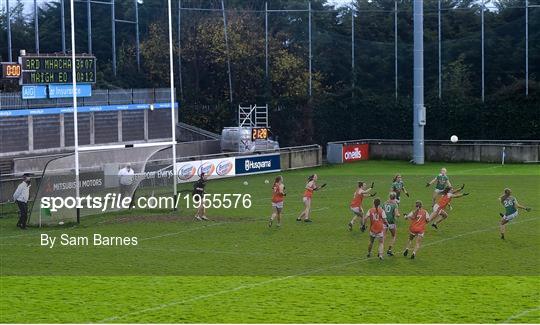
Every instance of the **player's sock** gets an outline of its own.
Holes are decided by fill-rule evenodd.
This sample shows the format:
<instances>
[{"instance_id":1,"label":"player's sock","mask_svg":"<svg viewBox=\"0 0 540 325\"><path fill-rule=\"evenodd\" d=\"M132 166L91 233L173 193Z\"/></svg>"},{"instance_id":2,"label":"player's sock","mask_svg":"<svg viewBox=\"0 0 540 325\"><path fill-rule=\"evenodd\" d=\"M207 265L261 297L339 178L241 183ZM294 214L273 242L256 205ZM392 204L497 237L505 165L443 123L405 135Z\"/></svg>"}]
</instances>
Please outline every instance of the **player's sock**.
<instances>
[{"instance_id":1,"label":"player's sock","mask_svg":"<svg viewBox=\"0 0 540 325\"><path fill-rule=\"evenodd\" d=\"M432 226L434 229L438 229L438 227L436 223L433 223Z\"/></svg>"},{"instance_id":2,"label":"player's sock","mask_svg":"<svg viewBox=\"0 0 540 325\"><path fill-rule=\"evenodd\" d=\"M366 228L365 224L363 224L360 229L362 233L363 232L367 229Z\"/></svg>"},{"instance_id":3,"label":"player's sock","mask_svg":"<svg viewBox=\"0 0 540 325\"><path fill-rule=\"evenodd\" d=\"M413 252L410 258L413 259L415 259L415 252Z\"/></svg>"},{"instance_id":4,"label":"player's sock","mask_svg":"<svg viewBox=\"0 0 540 325\"><path fill-rule=\"evenodd\" d=\"M352 231L353 229L353 225L351 221L350 223L349 221L348 226L349 231Z\"/></svg>"},{"instance_id":5,"label":"player's sock","mask_svg":"<svg viewBox=\"0 0 540 325\"><path fill-rule=\"evenodd\" d=\"M371 252L368 252L367 257L368 258L372 257L371 256Z\"/></svg>"},{"instance_id":6,"label":"player's sock","mask_svg":"<svg viewBox=\"0 0 540 325\"><path fill-rule=\"evenodd\" d=\"M378 258L381 260L383 260L383 255L382 254L378 254Z\"/></svg>"},{"instance_id":7,"label":"player's sock","mask_svg":"<svg viewBox=\"0 0 540 325\"><path fill-rule=\"evenodd\" d=\"M501 233L500 239L501 238L503 240L505 240L505 236L504 233Z\"/></svg>"},{"instance_id":8,"label":"player's sock","mask_svg":"<svg viewBox=\"0 0 540 325\"><path fill-rule=\"evenodd\" d=\"M273 221L273 220L271 217L268 224L268 227L272 227Z\"/></svg>"},{"instance_id":9,"label":"player's sock","mask_svg":"<svg viewBox=\"0 0 540 325\"><path fill-rule=\"evenodd\" d=\"M403 253L404 254L402 255L406 257L408 254L408 249L405 249Z\"/></svg>"}]
</instances>

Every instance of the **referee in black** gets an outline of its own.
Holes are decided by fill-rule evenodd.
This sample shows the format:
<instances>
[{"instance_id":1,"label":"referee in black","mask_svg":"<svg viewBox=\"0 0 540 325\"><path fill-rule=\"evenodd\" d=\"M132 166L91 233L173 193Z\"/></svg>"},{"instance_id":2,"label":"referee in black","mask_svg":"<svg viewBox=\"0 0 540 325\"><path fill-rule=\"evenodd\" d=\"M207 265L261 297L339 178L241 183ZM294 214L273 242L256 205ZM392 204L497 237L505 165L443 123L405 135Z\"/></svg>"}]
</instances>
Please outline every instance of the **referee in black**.
<instances>
[{"instance_id":1,"label":"referee in black","mask_svg":"<svg viewBox=\"0 0 540 325\"><path fill-rule=\"evenodd\" d=\"M198 181L194 183L193 188L193 194L192 192L194 202L192 203L195 203L195 198L196 196L199 203L197 210L197 211L195 215L195 219L199 221L204 221L202 220L208 221L208 219L205 215L206 210L204 206L203 201L207 179L204 172L202 172Z\"/></svg>"}]
</instances>

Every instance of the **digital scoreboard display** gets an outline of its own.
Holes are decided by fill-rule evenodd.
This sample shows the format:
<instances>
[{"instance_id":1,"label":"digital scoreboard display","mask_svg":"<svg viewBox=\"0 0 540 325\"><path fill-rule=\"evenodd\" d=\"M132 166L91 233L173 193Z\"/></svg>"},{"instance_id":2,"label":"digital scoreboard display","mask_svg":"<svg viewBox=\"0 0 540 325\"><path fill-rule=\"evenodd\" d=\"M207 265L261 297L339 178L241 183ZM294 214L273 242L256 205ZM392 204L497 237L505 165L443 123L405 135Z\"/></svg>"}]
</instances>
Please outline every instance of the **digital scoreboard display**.
<instances>
[{"instance_id":1,"label":"digital scoreboard display","mask_svg":"<svg viewBox=\"0 0 540 325\"><path fill-rule=\"evenodd\" d=\"M72 61L71 56L22 56L20 59L22 70L22 84L64 84L72 82ZM77 56L75 60L76 74L76 81L79 83L96 83L96 58L93 56Z\"/></svg>"},{"instance_id":2,"label":"digital scoreboard display","mask_svg":"<svg viewBox=\"0 0 540 325\"><path fill-rule=\"evenodd\" d=\"M2 69L2 78L12 79L16 79L20 78L22 69L20 65L16 63L10 63L3 62L1 63Z\"/></svg>"},{"instance_id":3,"label":"digital scoreboard display","mask_svg":"<svg viewBox=\"0 0 540 325\"><path fill-rule=\"evenodd\" d=\"M267 140L268 138L269 132L268 128L252 128L251 136L251 140L253 141L258 140Z\"/></svg>"}]
</instances>

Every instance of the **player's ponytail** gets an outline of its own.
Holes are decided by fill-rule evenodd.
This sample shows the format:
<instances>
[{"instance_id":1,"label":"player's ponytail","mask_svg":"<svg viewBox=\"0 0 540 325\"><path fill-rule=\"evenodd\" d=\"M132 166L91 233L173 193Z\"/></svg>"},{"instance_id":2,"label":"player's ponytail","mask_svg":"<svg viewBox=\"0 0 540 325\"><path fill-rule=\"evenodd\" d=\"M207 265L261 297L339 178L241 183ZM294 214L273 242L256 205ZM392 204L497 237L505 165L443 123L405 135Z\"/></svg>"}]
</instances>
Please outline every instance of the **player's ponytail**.
<instances>
[{"instance_id":1,"label":"player's ponytail","mask_svg":"<svg viewBox=\"0 0 540 325\"><path fill-rule=\"evenodd\" d=\"M313 180L315 175L313 174L308 177L308 182Z\"/></svg>"},{"instance_id":2,"label":"player's ponytail","mask_svg":"<svg viewBox=\"0 0 540 325\"><path fill-rule=\"evenodd\" d=\"M362 181L358 181L358 188L361 188L364 184L364 182Z\"/></svg>"},{"instance_id":3,"label":"player's ponytail","mask_svg":"<svg viewBox=\"0 0 540 325\"><path fill-rule=\"evenodd\" d=\"M375 209L375 213L376 213L378 217L382 217L379 214L379 207L381 203L381 202L380 198L375 198L373 202L374 204Z\"/></svg>"},{"instance_id":4,"label":"player's ponytail","mask_svg":"<svg viewBox=\"0 0 540 325\"><path fill-rule=\"evenodd\" d=\"M273 188L282 180L282 176L280 175L278 175L275 179L273 184L272 187Z\"/></svg>"},{"instance_id":5,"label":"player's ponytail","mask_svg":"<svg viewBox=\"0 0 540 325\"><path fill-rule=\"evenodd\" d=\"M504 193L500 198L501 203L503 203L505 199L506 200L511 194L511 192L510 188L505 188L504 191Z\"/></svg>"},{"instance_id":6,"label":"player's ponytail","mask_svg":"<svg viewBox=\"0 0 540 325\"><path fill-rule=\"evenodd\" d=\"M393 179L393 182L396 182L398 178L400 175L401 174L396 174Z\"/></svg>"}]
</instances>

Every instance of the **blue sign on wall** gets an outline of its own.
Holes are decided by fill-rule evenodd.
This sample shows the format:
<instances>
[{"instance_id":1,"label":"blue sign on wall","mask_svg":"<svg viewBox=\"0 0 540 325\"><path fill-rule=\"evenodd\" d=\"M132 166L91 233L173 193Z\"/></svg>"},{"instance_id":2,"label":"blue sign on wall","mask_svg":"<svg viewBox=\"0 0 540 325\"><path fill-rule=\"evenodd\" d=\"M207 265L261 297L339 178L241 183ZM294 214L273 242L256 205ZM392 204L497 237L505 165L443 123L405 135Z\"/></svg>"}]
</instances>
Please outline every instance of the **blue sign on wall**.
<instances>
[{"instance_id":1,"label":"blue sign on wall","mask_svg":"<svg viewBox=\"0 0 540 325\"><path fill-rule=\"evenodd\" d=\"M73 113L73 107L50 107L52 108L30 109L6 110L0 110L0 117L22 116L35 115L46 115L66 113ZM135 110L141 110L150 109L150 104L129 104L125 105L118 105L96 106L82 106L78 107L78 113L101 112L112 111ZM155 103L153 105L154 109L170 109L171 105L170 103ZM173 105L178 109L178 102Z\"/></svg>"},{"instance_id":2,"label":"blue sign on wall","mask_svg":"<svg viewBox=\"0 0 540 325\"><path fill-rule=\"evenodd\" d=\"M68 98L73 97L73 89L72 85L68 84L49 84L49 98ZM77 97L90 97L92 93L92 89L90 84L76 84L76 91Z\"/></svg>"},{"instance_id":3,"label":"blue sign on wall","mask_svg":"<svg viewBox=\"0 0 540 325\"><path fill-rule=\"evenodd\" d=\"M44 85L25 85L23 86L22 87L22 99L43 99L47 98L47 87Z\"/></svg>"},{"instance_id":4,"label":"blue sign on wall","mask_svg":"<svg viewBox=\"0 0 540 325\"><path fill-rule=\"evenodd\" d=\"M275 172L280 170L280 154L274 154L272 155L253 156L245 157L240 157L236 158L235 165L235 170L236 174L249 174L269 172Z\"/></svg>"}]
</instances>

